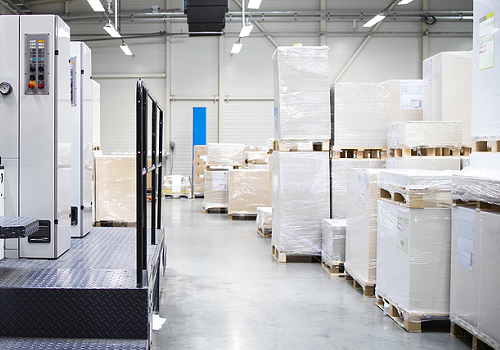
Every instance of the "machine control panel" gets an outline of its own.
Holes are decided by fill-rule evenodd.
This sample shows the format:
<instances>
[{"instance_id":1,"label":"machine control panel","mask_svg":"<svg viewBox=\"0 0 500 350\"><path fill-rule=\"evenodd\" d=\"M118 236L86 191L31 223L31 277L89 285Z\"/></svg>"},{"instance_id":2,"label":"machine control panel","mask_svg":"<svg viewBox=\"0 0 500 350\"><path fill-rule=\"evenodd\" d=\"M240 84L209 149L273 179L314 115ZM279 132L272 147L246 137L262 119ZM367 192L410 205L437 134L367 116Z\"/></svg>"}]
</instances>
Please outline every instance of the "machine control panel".
<instances>
[{"instance_id":1,"label":"machine control panel","mask_svg":"<svg viewBox=\"0 0 500 350\"><path fill-rule=\"evenodd\" d=\"M25 37L26 42L25 53L25 95L48 95L49 93L48 81L49 67L48 65L49 61L49 34L26 34Z\"/></svg>"}]
</instances>

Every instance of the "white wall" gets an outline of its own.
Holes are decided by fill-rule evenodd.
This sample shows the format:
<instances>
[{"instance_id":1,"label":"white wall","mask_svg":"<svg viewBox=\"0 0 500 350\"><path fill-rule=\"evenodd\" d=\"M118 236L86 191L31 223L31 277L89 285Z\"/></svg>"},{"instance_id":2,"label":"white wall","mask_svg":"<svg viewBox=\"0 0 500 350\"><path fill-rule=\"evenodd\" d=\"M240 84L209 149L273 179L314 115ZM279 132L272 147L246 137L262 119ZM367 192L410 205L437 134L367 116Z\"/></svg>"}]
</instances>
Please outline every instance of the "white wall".
<instances>
[{"instance_id":1,"label":"white wall","mask_svg":"<svg viewBox=\"0 0 500 350\"><path fill-rule=\"evenodd\" d=\"M93 72L101 86L101 139L104 153L133 152L135 145L135 78L123 79L110 78L109 74L131 74L137 77L152 73L156 78L145 78L146 83L164 108L170 108L171 122L166 122L167 134L176 143L173 171L184 175L191 175L192 143L192 107L207 107L207 142L238 142L263 146L273 135L273 73L272 56L275 46L255 28L251 36L243 39L243 48L240 54L231 55L230 50L241 27L241 20L227 22L223 42L223 56L219 57L219 39L215 37L194 37L178 36L170 37L170 54L167 55L167 38L127 39L127 43L134 53L133 57L124 56L118 46L120 41L88 41L93 57ZM373 37L340 80L344 82L377 82L390 79L421 78L422 36L413 34L403 35L386 34ZM316 34L320 29L320 22L265 22L260 22L266 31L283 33L273 36L279 45L291 45L295 43L306 45L320 45L320 37ZM327 35L326 43L330 48L330 78L332 82L367 35ZM326 0L327 11L379 11L388 5L389 0ZM430 35L429 40L429 54L433 55L441 51L472 50L472 37L447 37ZM261 11L277 10L281 11L320 10L320 0L263 0ZM421 22L405 22L386 19L378 30L385 33L422 32ZM123 22L122 33L148 33L166 31L166 23ZM437 1L429 0L430 10L472 10L472 0ZM102 34L104 22L69 22L73 37L91 33ZM367 33L367 29L361 27L363 22L357 21L355 30L352 21L328 21L325 29L329 32L342 32ZM472 22L439 22L430 28L431 32L472 32ZM159 3L149 0L138 2L122 0L122 9L147 8ZM71 12L76 13L87 6L86 1L74 1L69 3ZM206 99L219 96L219 73L223 76L222 98L229 98L219 106L219 101ZM171 32L188 31L185 23L171 24ZM403 10L421 10L423 0L416 0ZM43 8L62 13L65 5L55 4ZM171 0L170 8L182 8L182 0ZM230 11L239 11L239 7L231 0ZM167 89L168 85L174 100L168 103ZM224 62L223 69L219 72L219 58ZM161 77L170 70L173 74ZM219 119L219 108L224 112ZM394 10L402 11L402 7Z\"/></svg>"}]
</instances>

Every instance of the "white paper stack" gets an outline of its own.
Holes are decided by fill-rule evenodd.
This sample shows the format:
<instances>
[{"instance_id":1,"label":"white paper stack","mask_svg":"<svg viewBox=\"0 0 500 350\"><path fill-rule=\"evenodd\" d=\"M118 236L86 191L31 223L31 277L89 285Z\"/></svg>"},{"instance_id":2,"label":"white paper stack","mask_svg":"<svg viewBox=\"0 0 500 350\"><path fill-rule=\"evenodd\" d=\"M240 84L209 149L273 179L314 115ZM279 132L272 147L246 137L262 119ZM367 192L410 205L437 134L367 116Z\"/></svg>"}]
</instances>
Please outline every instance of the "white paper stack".
<instances>
[{"instance_id":1,"label":"white paper stack","mask_svg":"<svg viewBox=\"0 0 500 350\"><path fill-rule=\"evenodd\" d=\"M244 164L244 152L245 148L244 144L217 143L209 143L207 146L207 165L220 165L243 166Z\"/></svg>"},{"instance_id":2,"label":"white paper stack","mask_svg":"<svg viewBox=\"0 0 500 350\"><path fill-rule=\"evenodd\" d=\"M272 227L272 207L257 207L257 220L256 218L257 228L260 229L263 233L267 233L271 231Z\"/></svg>"},{"instance_id":3,"label":"white paper stack","mask_svg":"<svg viewBox=\"0 0 500 350\"><path fill-rule=\"evenodd\" d=\"M390 85L390 122L409 121L422 121L422 109L423 87L423 80L419 79L415 79L413 80L391 80L387 81Z\"/></svg>"},{"instance_id":4,"label":"white paper stack","mask_svg":"<svg viewBox=\"0 0 500 350\"><path fill-rule=\"evenodd\" d=\"M344 263L345 259L345 248L346 226L346 219L323 219L322 226L322 260L327 266L331 267L335 263Z\"/></svg>"},{"instance_id":5,"label":"white paper stack","mask_svg":"<svg viewBox=\"0 0 500 350\"><path fill-rule=\"evenodd\" d=\"M406 122L392 123L387 126L387 141L390 148L409 148L414 149L418 147L436 148L440 148L444 147L454 149L460 149L462 146L462 122L437 122L421 121L419 122Z\"/></svg>"},{"instance_id":6,"label":"white paper stack","mask_svg":"<svg viewBox=\"0 0 500 350\"><path fill-rule=\"evenodd\" d=\"M346 241L345 271L355 279L360 285L374 285L376 280L377 266L377 208L378 190L377 181L380 170L376 169L350 169L348 176L348 189Z\"/></svg>"},{"instance_id":7,"label":"white paper stack","mask_svg":"<svg viewBox=\"0 0 500 350\"><path fill-rule=\"evenodd\" d=\"M263 170L238 169L236 170L230 170L228 174L228 214L257 214L257 207L264 207L272 205L272 195L269 171Z\"/></svg>"},{"instance_id":8,"label":"white paper stack","mask_svg":"<svg viewBox=\"0 0 500 350\"><path fill-rule=\"evenodd\" d=\"M390 118L391 114L391 101L390 84L386 82L377 84L365 83L339 83L335 84L334 99L334 146L341 148L382 148L387 147L387 124L391 122Z\"/></svg>"},{"instance_id":9,"label":"white paper stack","mask_svg":"<svg viewBox=\"0 0 500 350\"><path fill-rule=\"evenodd\" d=\"M274 114L275 118L274 131L275 140L326 140L331 138L331 127L330 104L328 46L305 46L303 47L278 47L273 55L274 61L274 75L275 79L274 88L275 94Z\"/></svg>"},{"instance_id":10,"label":"white paper stack","mask_svg":"<svg viewBox=\"0 0 500 350\"><path fill-rule=\"evenodd\" d=\"M204 188L205 192L204 194L203 209L205 210L213 208L228 208L228 171L205 171L204 176Z\"/></svg>"},{"instance_id":11,"label":"white paper stack","mask_svg":"<svg viewBox=\"0 0 500 350\"><path fill-rule=\"evenodd\" d=\"M386 163L385 160L373 159L349 159L335 159L331 160L331 186L332 200L331 204L332 212L332 218L337 219L346 219L346 211L348 199L347 192L347 188L348 174L350 169L359 168L384 168Z\"/></svg>"},{"instance_id":12,"label":"white paper stack","mask_svg":"<svg viewBox=\"0 0 500 350\"><path fill-rule=\"evenodd\" d=\"M471 107L472 85L472 51L459 51L455 52L441 52L423 61L424 80L423 120L428 121L461 121L463 124L463 143L469 145L472 143L471 138Z\"/></svg>"},{"instance_id":13,"label":"white paper stack","mask_svg":"<svg viewBox=\"0 0 500 350\"><path fill-rule=\"evenodd\" d=\"M450 170L461 170L461 157L441 157L428 156L420 157L417 156L413 157L405 157L397 158L391 157L386 159L386 169L412 169L433 170L437 171Z\"/></svg>"},{"instance_id":14,"label":"white paper stack","mask_svg":"<svg viewBox=\"0 0 500 350\"><path fill-rule=\"evenodd\" d=\"M321 255L322 228L322 219L329 216L329 203L330 199L329 186L329 154L325 152L277 152L273 154L274 159L273 176L273 207L272 230L272 244L278 251L293 255Z\"/></svg>"}]
</instances>

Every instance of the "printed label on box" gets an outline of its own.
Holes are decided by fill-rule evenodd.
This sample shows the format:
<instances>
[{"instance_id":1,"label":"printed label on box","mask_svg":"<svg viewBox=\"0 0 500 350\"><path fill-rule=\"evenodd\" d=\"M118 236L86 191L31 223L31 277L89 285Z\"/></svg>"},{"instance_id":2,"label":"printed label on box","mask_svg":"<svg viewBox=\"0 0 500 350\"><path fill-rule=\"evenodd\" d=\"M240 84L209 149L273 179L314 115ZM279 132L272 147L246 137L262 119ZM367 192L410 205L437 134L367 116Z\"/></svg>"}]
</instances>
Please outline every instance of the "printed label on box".
<instances>
[{"instance_id":1,"label":"printed label on box","mask_svg":"<svg viewBox=\"0 0 500 350\"><path fill-rule=\"evenodd\" d=\"M495 33L494 18L494 11L479 19L479 70L482 70L494 67L494 37Z\"/></svg>"},{"instance_id":2,"label":"printed label on box","mask_svg":"<svg viewBox=\"0 0 500 350\"><path fill-rule=\"evenodd\" d=\"M227 191L227 172L225 171L214 171L212 174L212 191Z\"/></svg>"},{"instance_id":3,"label":"printed label on box","mask_svg":"<svg viewBox=\"0 0 500 350\"><path fill-rule=\"evenodd\" d=\"M466 208L459 207L458 209L457 232L457 263L472 272L473 271L474 249L475 221L475 210Z\"/></svg>"},{"instance_id":4,"label":"printed label on box","mask_svg":"<svg viewBox=\"0 0 500 350\"><path fill-rule=\"evenodd\" d=\"M364 172L359 172L358 175L358 205L363 207L366 208L367 206L367 202L368 182L369 184L368 178L368 174Z\"/></svg>"},{"instance_id":5,"label":"printed label on box","mask_svg":"<svg viewBox=\"0 0 500 350\"><path fill-rule=\"evenodd\" d=\"M397 228L397 247L405 253L408 253L408 242L409 220L409 211L404 209L398 209Z\"/></svg>"},{"instance_id":6,"label":"printed label on box","mask_svg":"<svg viewBox=\"0 0 500 350\"><path fill-rule=\"evenodd\" d=\"M405 110L417 110L422 109L423 83L423 81L419 80L401 80L400 83L400 109Z\"/></svg>"}]
</instances>

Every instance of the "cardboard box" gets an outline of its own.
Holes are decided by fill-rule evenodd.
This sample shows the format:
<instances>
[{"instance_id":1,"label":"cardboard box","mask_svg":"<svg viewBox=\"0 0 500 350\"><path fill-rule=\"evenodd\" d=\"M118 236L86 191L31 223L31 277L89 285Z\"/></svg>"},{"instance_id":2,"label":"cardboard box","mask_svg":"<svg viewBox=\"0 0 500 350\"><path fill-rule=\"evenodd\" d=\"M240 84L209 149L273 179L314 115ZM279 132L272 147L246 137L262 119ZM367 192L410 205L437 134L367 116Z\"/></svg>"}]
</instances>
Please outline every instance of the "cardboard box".
<instances>
[{"instance_id":1,"label":"cardboard box","mask_svg":"<svg viewBox=\"0 0 500 350\"><path fill-rule=\"evenodd\" d=\"M228 214L257 214L257 207L268 207L272 205L272 191L269 171L265 170L256 170L243 169L239 170L231 170L228 174Z\"/></svg>"},{"instance_id":2,"label":"cardboard box","mask_svg":"<svg viewBox=\"0 0 500 350\"><path fill-rule=\"evenodd\" d=\"M216 143L209 143L207 146L207 165L215 165L238 166L244 166L244 151L245 147L244 144L217 143Z\"/></svg>"},{"instance_id":3,"label":"cardboard box","mask_svg":"<svg viewBox=\"0 0 500 350\"><path fill-rule=\"evenodd\" d=\"M205 191L204 196L203 208L206 210L212 208L228 208L228 193L227 189L228 179L228 171L206 171L205 169L204 176L205 181L204 186Z\"/></svg>"},{"instance_id":4,"label":"cardboard box","mask_svg":"<svg viewBox=\"0 0 500 350\"><path fill-rule=\"evenodd\" d=\"M205 167L207 160L207 145L195 145L193 149L194 154L193 155L193 194L198 195L204 195L204 175Z\"/></svg>"}]
</instances>

